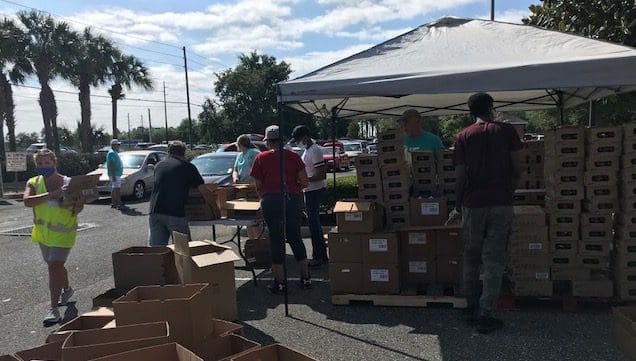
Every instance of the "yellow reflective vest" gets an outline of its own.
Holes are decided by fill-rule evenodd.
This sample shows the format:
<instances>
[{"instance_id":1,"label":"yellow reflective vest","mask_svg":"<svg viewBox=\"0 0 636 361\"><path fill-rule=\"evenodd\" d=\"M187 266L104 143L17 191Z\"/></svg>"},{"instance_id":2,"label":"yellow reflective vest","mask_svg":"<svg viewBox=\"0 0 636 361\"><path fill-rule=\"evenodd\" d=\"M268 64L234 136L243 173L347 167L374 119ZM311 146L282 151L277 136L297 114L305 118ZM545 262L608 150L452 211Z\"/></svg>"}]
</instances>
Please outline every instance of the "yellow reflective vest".
<instances>
[{"instance_id":1,"label":"yellow reflective vest","mask_svg":"<svg viewBox=\"0 0 636 361\"><path fill-rule=\"evenodd\" d=\"M54 200L40 204L34 207L33 211L34 217L34 226L32 230L32 239L34 243L40 243L48 247L71 248L74 246L77 232L77 216L73 214L71 209L61 206L60 200ZM28 180L28 184L36 190L36 194L41 194L47 192L45 181L43 176L37 176Z\"/></svg>"}]
</instances>

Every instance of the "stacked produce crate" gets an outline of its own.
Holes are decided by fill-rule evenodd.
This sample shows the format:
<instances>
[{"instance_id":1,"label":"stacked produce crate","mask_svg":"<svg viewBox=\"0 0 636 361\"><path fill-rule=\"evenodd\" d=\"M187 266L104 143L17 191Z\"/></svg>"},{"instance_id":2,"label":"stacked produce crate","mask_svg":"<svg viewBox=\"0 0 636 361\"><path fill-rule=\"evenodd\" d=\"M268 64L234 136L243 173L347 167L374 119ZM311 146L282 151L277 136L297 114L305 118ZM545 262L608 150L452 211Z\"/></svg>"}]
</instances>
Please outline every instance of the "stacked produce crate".
<instances>
[{"instance_id":1,"label":"stacked produce crate","mask_svg":"<svg viewBox=\"0 0 636 361\"><path fill-rule=\"evenodd\" d=\"M414 197L429 197L434 195L438 190L438 185L436 161L435 153L422 151L411 152L412 176L413 187L412 189Z\"/></svg>"},{"instance_id":2,"label":"stacked produce crate","mask_svg":"<svg viewBox=\"0 0 636 361\"><path fill-rule=\"evenodd\" d=\"M515 194L515 205L537 205L544 206L545 202L545 185L544 168L545 150L543 141L527 141L522 143L523 147L520 153L522 172Z\"/></svg>"},{"instance_id":3,"label":"stacked produce crate","mask_svg":"<svg viewBox=\"0 0 636 361\"><path fill-rule=\"evenodd\" d=\"M440 191L447 200L449 208L455 206L457 198L456 199L455 189L457 181L455 172L454 159L454 150L444 150L437 153L437 165L439 184Z\"/></svg>"},{"instance_id":4,"label":"stacked produce crate","mask_svg":"<svg viewBox=\"0 0 636 361\"><path fill-rule=\"evenodd\" d=\"M614 269L614 273L617 293L619 298L624 301L636 301L636 124L630 124L623 127L623 151L620 176L620 189L621 209L616 218L617 222L616 247Z\"/></svg>"},{"instance_id":5,"label":"stacked produce crate","mask_svg":"<svg viewBox=\"0 0 636 361\"><path fill-rule=\"evenodd\" d=\"M577 246L580 238L579 219L582 209L582 201L584 197L584 187L583 183L585 158L584 143L584 130L577 128L563 128L546 132L545 139L546 210L549 219L550 263L551 280L556 282L565 281L569 283L579 279L581 275L577 273Z\"/></svg>"},{"instance_id":6,"label":"stacked produce crate","mask_svg":"<svg viewBox=\"0 0 636 361\"><path fill-rule=\"evenodd\" d=\"M545 211L539 206L514 206L515 215L513 225L513 230L508 247L509 253L509 260L507 270L514 295L522 296L552 296L553 286L550 276L551 257L549 245Z\"/></svg>"},{"instance_id":7,"label":"stacked produce crate","mask_svg":"<svg viewBox=\"0 0 636 361\"><path fill-rule=\"evenodd\" d=\"M373 201L383 201L383 196L382 181L378 159L377 155L361 154L356 159L356 169L358 185L358 198L362 200Z\"/></svg>"},{"instance_id":8,"label":"stacked produce crate","mask_svg":"<svg viewBox=\"0 0 636 361\"><path fill-rule=\"evenodd\" d=\"M399 130L390 130L378 134L378 159L380 170L383 193L383 201L386 212L387 225L392 229L401 229L409 226L409 199L411 183L411 171L406 159L406 154L404 149L402 132Z\"/></svg>"}]
</instances>

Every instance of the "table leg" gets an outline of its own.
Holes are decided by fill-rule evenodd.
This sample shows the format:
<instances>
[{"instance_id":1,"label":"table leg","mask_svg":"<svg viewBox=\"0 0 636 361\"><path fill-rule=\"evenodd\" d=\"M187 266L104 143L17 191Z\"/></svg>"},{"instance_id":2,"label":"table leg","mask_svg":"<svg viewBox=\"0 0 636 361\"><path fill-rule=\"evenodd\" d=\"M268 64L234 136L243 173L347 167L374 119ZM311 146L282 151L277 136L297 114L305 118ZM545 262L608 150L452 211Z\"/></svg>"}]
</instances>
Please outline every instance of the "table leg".
<instances>
[{"instance_id":1,"label":"table leg","mask_svg":"<svg viewBox=\"0 0 636 361\"><path fill-rule=\"evenodd\" d=\"M216 230L215 225L212 225L212 231L213 237L213 241L216 242Z\"/></svg>"},{"instance_id":2,"label":"table leg","mask_svg":"<svg viewBox=\"0 0 636 361\"><path fill-rule=\"evenodd\" d=\"M253 277L254 285L257 286L257 282L256 273L254 269L249 261L245 256L242 249L240 232L241 226L237 226L237 245L239 252L240 256L242 257L245 262L246 266L251 272Z\"/></svg>"}]
</instances>

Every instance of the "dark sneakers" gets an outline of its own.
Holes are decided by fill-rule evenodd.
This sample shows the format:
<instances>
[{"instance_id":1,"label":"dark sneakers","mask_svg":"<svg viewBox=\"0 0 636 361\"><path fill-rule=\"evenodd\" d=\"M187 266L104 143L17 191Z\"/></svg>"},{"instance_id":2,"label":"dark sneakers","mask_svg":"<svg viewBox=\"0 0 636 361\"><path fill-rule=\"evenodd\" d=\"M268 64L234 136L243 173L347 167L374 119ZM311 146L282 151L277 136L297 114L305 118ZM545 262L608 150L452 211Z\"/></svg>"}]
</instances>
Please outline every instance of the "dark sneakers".
<instances>
[{"instance_id":1,"label":"dark sneakers","mask_svg":"<svg viewBox=\"0 0 636 361\"><path fill-rule=\"evenodd\" d=\"M283 295L285 292L286 286L282 283L275 281L272 282L272 283L267 286L267 290L271 293L275 295Z\"/></svg>"},{"instance_id":2,"label":"dark sneakers","mask_svg":"<svg viewBox=\"0 0 636 361\"><path fill-rule=\"evenodd\" d=\"M492 317L480 316L477 322L476 330L481 334L489 334L493 332L502 328L503 326L503 321Z\"/></svg>"}]
</instances>

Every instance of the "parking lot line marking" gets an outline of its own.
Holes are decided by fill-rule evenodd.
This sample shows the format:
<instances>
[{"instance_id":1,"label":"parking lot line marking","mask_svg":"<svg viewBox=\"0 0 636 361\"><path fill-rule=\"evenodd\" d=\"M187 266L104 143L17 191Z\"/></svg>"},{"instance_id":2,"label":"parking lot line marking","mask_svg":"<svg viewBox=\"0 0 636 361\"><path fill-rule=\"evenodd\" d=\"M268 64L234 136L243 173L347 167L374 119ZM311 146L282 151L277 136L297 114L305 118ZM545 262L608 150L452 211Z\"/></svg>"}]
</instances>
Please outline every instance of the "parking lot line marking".
<instances>
[{"instance_id":1,"label":"parking lot line marking","mask_svg":"<svg viewBox=\"0 0 636 361\"><path fill-rule=\"evenodd\" d=\"M252 281L252 277L238 277L234 279L236 280L234 281ZM274 279L275 278L267 277L262 277L264 278L257 277L258 282L259 281L273 281ZM329 280L327 279L312 279L311 278L312 282L329 282ZM288 278L288 281L300 281L300 278L294 277L296 278Z\"/></svg>"}]
</instances>

